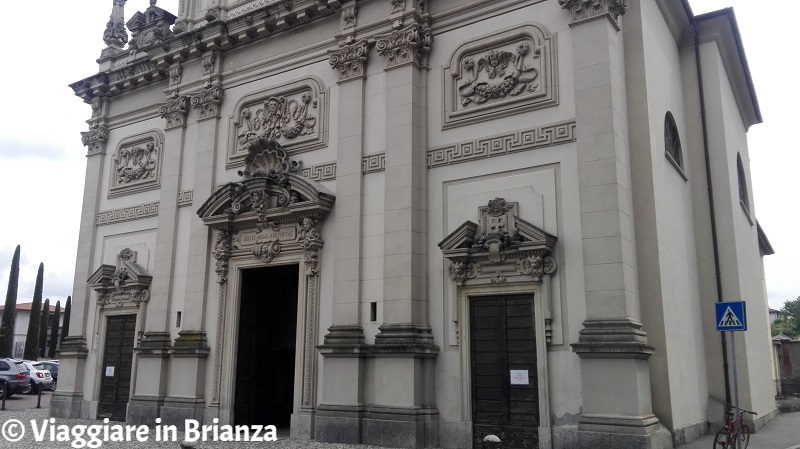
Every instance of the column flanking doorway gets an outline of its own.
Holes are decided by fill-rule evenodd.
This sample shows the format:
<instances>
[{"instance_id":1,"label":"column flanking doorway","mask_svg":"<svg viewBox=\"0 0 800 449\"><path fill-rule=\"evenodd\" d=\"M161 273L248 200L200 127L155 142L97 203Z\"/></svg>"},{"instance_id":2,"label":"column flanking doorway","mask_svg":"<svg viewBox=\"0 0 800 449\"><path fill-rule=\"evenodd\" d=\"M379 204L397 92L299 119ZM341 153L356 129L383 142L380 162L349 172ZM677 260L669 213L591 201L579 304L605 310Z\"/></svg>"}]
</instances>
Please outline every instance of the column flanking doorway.
<instances>
[{"instance_id":1,"label":"column flanking doorway","mask_svg":"<svg viewBox=\"0 0 800 449\"><path fill-rule=\"evenodd\" d=\"M234 411L234 423L245 425L274 425L280 428L289 428L293 409L295 385L295 366L297 351L297 328L299 267L295 264L271 267L246 269L242 271L236 367Z\"/></svg>"}]
</instances>

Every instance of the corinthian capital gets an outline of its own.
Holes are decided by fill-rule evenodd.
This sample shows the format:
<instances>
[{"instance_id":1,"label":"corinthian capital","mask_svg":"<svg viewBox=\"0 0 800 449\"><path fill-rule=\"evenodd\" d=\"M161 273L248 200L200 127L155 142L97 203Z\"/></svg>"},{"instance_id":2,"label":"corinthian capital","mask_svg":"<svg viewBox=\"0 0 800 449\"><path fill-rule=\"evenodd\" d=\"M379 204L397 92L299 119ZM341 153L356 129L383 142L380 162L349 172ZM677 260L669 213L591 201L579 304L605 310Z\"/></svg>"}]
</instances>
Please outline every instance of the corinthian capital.
<instances>
[{"instance_id":1,"label":"corinthian capital","mask_svg":"<svg viewBox=\"0 0 800 449\"><path fill-rule=\"evenodd\" d=\"M421 66L425 66L431 49L432 37L430 26L426 23L422 23L409 26L378 38L376 44L376 48L379 54L385 57L385 68L391 68L408 63L412 63Z\"/></svg>"},{"instance_id":2,"label":"corinthian capital","mask_svg":"<svg viewBox=\"0 0 800 449\"><path fill-rule=\"evenodd\" d=\"M624 15L629 5L629 0L558 0L563 9L570 10L571 18L570 26L598 18L606 17L610 20L617 30L621 30L618 21L620 16Z\"/></svg>"},{"instance_id":3,"label":"corinthian capital","mask_svg":"<svg viewBox=\"0 0 800 449\"><path fill-rule=\"evenodd\" d=\"M159 115L166 120L166 129L170 129L176 127L185 126L186 118L189 111L189 98L185 96L174 95L168 99L166 103L159 108Z\"/></svg>"},{"instance_id":4,"label":"corinthian capital","mask_svg":"<svg viewBox=\"0 0 800 449\"><path fill-rule=\"evenodd\" d=\"M192 106L200 112L199 120L219 117L219 110L223 99L224 89L218 84L213 84L205 87L199 92L193 95L191 99Z\"/></svg>"},{"instance_id":5,"label":"corinthian capital","mask_svg":"<svg viewBox=\"0 0 800 449\"><path fill-rule=\"evenodd\" d=\"M357 78L364 78L365 76L368 52L368 45L366 39L353 44L344 46L344 47L331 53L329 62L333 69L339 71L339 82Z\"/></svg>"},{"instance_id":6,"label":"corinthian capital","mask_svg":"<svg viewBox=\"0 0 800 449\"><path fill-rule=\"evenodd\" d=\"M88 132L81 132L83 145L88 147L88 155L100 154L105 152L107 142L109 135L109 130L106 126L94 124Z\"/></svg>"}]
</instances>

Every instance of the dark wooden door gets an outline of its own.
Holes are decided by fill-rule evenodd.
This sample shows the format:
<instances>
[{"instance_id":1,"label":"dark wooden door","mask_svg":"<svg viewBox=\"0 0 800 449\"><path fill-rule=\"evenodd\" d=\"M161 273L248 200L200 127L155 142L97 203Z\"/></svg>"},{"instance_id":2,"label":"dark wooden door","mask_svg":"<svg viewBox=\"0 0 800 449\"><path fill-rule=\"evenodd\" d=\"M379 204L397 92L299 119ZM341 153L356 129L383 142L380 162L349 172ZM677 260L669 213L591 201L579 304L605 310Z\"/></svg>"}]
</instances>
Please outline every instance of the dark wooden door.
<instances>
[{"instance_id":1,"label":"dark wooden door","mask_svg":"<svg viewBox=\"0 0 800 449\"><path fill-rule=\"evenodd\" d=\"M298 296L298 265L247 270L243 272L239 325L234 413L235 425L274 425L280 428L289 428L293 406Z\"/></svg>"},{"instance_id":2,"label":"dark wooden door","mask_svg":"<svg viewBox=\"0 0 800 449\"><path fill-rule=\"evenodd\" d=\"M133 355L136 327L136 315L108 316L103 363L101 389L98 410L98 419L108 418L115 421L124 421L126 417L127 406L130 393Z\"/></svg>"},{"instance_id":3,"label":"dark wooden door","mask_svg":"<svg viewBox=\"0 0 800 449\"><path fill-rule=\"evenodd\" d=\"M482 448L483 437L492 434L501 438L503 449L538 448L538 429L539 423L538 406L537 363L534 326L533 296L495 296L470 298L472 394L473 448Z\"/></svg>"}]
</instances>

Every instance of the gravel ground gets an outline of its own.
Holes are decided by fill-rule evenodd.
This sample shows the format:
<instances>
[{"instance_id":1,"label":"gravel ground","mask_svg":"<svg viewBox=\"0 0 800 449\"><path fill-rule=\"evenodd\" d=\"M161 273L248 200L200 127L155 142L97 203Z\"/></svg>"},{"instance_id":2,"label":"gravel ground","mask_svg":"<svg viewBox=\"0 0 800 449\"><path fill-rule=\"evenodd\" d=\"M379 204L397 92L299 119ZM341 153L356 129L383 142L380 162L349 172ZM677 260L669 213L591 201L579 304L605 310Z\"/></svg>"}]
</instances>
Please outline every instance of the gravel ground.
<instances>
[{"instance_id":1,"label":"gravel ground","mask_svg":"<svg viewBox=\"0 0 800 449\"><path fill-rule=\"evenodd\" d=\"M30 421L35 419L40 427L43 420L49 419L49 409L21 411L0 411L0 430L4 433L0 437L0 448L13 448L17 449L40 448L54 449L89 446L73 445L74 441L68 442L51 442L48 434L43 442L35 442ZM259 448L278 449L380 449L374 446L321 443L313 441L288 439L279 436L278 441L266 442L201 442L191 443L193 448L200 449L226 449L230 448L241 449ZM160 442L152 441L155 436L155 429L150 429L148 442L103 442L101 446L91 446L109 449L134 448L165 448L180 449L180 442L184 436L180 431L178 435L178 442ZM6 432L14 430L10 420L18 420L23 423L25 431L23 438L17 442L8 441ZM67 419L57 419L55 425L67 425L71 427L77 425L102 425L102 421ZM110 425L119 424L125 423L111 423Z\"/></svg>"}]
</instances>

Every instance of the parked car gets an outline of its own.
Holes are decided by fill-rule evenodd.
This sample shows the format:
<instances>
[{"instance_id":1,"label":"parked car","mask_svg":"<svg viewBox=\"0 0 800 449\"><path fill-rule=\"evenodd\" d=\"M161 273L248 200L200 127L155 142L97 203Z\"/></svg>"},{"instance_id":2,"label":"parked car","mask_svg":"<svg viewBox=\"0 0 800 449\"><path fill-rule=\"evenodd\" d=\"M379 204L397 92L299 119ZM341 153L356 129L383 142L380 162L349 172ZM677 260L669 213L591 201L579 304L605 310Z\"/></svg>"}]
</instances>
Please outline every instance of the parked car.
<instances>
[{"instance_id":1,"label":"parked car","mask_svg":"<svg viewBox=\"0 0 800 449\"><path fill-rule=\"evenodd\" d=\"M44 368L50 371L53 381L51 388L50 386L51 391L55 391L57 387L58 375L58 370L59 364L58 360L53 360L51 361L45 361L39 362Z\"/></svg>"},{"instance_id":2,"label":"parked car","mask_svg":"<svg viewBox=\"0 0 800 449\"><path fill-rule=\"evenodd\" d=\"M8 393L7 397L11 397L13 394L20 393L27 393L30 389L30 381L28 371L23 365L22 369L14 360L4 358L0 360L0 384L5 385L7 388ZM0 388L0 397L1 399L4 391Z\"/></svg>"},{"instance_id":3,"label":"parked car","mask_svg":"<svg viewBox=\"0 0 800 449\"><path fill-rule=\"evenodd\" d=\"M37 393L43 389L50 389L53 383L52 375L45 367L38 362L28 361L21 361L28 368L29 372L31 391L33 393Z\"/></svg>"}]
</instances>

